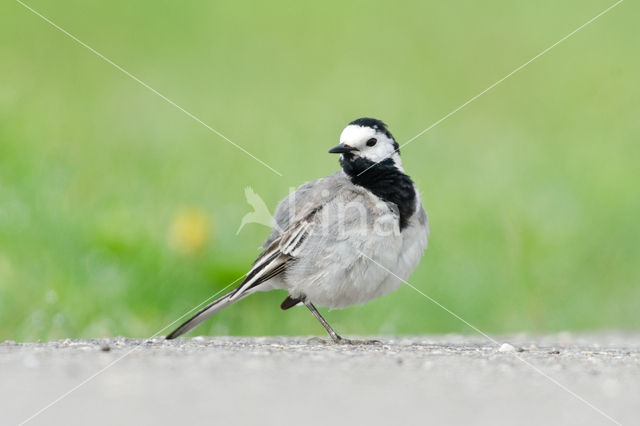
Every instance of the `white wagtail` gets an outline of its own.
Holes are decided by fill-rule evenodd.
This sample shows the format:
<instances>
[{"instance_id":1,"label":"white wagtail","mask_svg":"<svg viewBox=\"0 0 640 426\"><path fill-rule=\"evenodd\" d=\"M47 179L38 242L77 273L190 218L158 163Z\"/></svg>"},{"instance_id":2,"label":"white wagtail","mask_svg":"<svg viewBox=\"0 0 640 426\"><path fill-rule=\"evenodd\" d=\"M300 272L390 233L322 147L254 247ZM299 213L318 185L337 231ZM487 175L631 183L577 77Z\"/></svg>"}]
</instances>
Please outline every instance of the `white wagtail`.
<instances>
[{"instance_id":1,"label":"white wagtail","mask_svg":"<svg viewBox=\"0 0 640 426\"><path fill-rule=\"evenodd\" d=\"M335 332L318 312L314 305L337 308L364 303L398 288L402 281L407 279L419 262L427 246L428 222L416 187L402 168L398 144L382 121L369 118L360 118L350 123L341 133L340 143L328 152L340 154L341 170L323 178L305 183L280 202L274 217L276 224L272 234L263 245L265 249L256 260L243 282L230 292L210 303L169 335L166 339L173 339L191 330L225 307L257 291L284 289L290 293L280 306L284 310L303 303L322 324L335 343L350 343Z\"/></svg>"}]
</instances>

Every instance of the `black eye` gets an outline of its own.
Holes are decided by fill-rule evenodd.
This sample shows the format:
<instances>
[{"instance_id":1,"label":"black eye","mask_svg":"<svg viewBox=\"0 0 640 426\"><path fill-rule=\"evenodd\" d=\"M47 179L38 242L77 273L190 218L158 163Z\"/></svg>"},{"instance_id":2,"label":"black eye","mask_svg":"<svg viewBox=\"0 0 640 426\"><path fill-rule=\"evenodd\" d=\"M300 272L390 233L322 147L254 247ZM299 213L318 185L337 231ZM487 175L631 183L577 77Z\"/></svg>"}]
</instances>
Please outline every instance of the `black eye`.
<instances>
[{"instance_id":1,"label":"black eye","mask_svg":"<svg viewBox=\"0 0 640 426\"><path fill-rule=\"evenodd\" d=\"M377 143L377 139L376 138L373 138L369 139L366 143L366 145L370 147L375 145Z\"/></svg>"}]
</instances>

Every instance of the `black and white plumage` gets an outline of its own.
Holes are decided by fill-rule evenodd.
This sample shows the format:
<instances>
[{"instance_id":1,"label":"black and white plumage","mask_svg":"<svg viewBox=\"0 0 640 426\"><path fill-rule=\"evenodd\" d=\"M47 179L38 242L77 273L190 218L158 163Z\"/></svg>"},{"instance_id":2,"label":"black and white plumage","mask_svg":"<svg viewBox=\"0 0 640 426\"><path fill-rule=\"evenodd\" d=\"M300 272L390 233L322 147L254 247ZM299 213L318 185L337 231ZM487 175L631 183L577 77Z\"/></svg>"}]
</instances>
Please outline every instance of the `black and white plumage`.
<instances>
[{"instance_id":1,"label":"black and white plumage","mask_svg":"<svg viewBox=\"0 0 640 426\"><path fill-rule=\"evenodd\" d=\"M361 118L350 123L342 132L339 145L331 149L329 153L339 153L342 169L326 177L305 183L280 202L275 214L276 225L272 234L263 245L265 249L254 263L243 282L230 292L206 306L166 338L173 339L191 330L221 309L257 291L284 289L290 293L280 307L286 309L301 303L305 304L322 324L336 342L349 342L335 333L317 311L314 305L338 308L361 304L394 290L412 273L427 247L428 221L415 186L402 167L397 143L383 122L369 118Z\"/></svg>"}]
</instances>

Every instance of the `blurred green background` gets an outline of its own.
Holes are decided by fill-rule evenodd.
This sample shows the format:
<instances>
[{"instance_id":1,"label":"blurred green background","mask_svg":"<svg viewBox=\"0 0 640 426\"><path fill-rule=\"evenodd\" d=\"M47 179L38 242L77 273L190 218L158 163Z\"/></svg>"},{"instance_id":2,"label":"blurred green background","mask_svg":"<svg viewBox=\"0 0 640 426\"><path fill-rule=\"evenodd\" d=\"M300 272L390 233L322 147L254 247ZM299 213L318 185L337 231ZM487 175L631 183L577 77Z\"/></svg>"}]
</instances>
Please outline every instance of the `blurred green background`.
<instances>
[{"instance_id":1,"label":"blurred green background","mask_svg":"<svg viewBox=\"0 0 640 426\"><path fill-rule=\"evenodd\" d=\"M348 121L364 115L384 119L401 144L613 3L602 0L541 1L351 2L50 1L32 0L27 3L284 174L277 176L12 0L0 3L0 341L121 335L145 337L151 335L247 271L269 229L249 224L236 236L242 215L252 210L245 200L244 188L251 185L272 210L290 188L338 169L337 158L326 153ZM430 247L410 282L487 333L640 328L640 105L637 4L628 0L402 150L404 167L419 186L432 224ZM398 291L363 306L328 312L327 319L343 334L472 332L468 327L404 285ZM283 312L277 307L285 294L273 292L249 297L198 328L196 334L283 335L325 334L321 327L303 307Z\"/></svg>"}]
</instances>

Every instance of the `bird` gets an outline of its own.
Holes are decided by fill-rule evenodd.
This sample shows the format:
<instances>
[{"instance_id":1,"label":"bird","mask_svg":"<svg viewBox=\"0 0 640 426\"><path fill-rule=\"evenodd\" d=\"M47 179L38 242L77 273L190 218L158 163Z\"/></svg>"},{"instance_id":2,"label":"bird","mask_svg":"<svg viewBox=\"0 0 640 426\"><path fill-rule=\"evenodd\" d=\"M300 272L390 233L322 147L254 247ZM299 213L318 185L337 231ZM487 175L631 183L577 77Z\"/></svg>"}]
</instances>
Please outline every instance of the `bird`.
<instances>
[{"instance_id":1,"label":"bird","mask_svg":"<svg viewBox=\"0 0 640 426\"><path fill-rule=\"evenodd\" d=\"M340 134L338 145L330 149L328 153L339 154L341 169L325 177L304 183L280 202L274 215L276 225L264 244L261 252L240 284L229 292L208 304L166 337L173 339L190 331L224 308L259 291L284 290L289 293L280 306L283 311L298 305L305 305L326 330L333 342L341 345L360 342L341 337L320 314L316 306L338 309L362 304L397 289L410 276L421 260L428 244L429 222L416 186L402 167L399 145L384 122L373 118L363 117L350 122Z\"/></svg>"}]
</instances>

